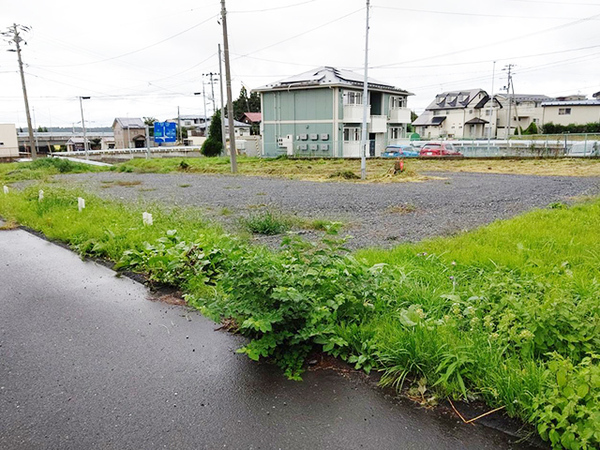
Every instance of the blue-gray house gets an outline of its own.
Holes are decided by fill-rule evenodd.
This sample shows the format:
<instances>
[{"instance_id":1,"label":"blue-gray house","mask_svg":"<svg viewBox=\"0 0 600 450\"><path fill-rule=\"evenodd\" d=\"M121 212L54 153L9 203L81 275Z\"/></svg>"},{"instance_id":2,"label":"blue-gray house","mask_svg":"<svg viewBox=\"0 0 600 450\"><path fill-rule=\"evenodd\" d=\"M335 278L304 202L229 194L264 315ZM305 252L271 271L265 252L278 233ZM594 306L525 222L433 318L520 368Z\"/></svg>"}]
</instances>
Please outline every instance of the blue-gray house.
<instances>
[{"instance_id":1,"label":"blue-gray house","mask_svg":"<svg viewBox=\"0 0 600 450\"><path fill-rule=\"evenodd\" d=\"M331 67L322 67L255 89L261 96L262 118L261 130L263 138L262 156L271 157L287 154L293 156L354 157L359 157L363 111L363 76L352 72ZM407 126L411 121L410 111L407 107L407 97L412 94L406 91L369 78L368 85L368 137L370 144L367 156L378 157L387 145L408 142Z\"/></svg>"}]
</instances>

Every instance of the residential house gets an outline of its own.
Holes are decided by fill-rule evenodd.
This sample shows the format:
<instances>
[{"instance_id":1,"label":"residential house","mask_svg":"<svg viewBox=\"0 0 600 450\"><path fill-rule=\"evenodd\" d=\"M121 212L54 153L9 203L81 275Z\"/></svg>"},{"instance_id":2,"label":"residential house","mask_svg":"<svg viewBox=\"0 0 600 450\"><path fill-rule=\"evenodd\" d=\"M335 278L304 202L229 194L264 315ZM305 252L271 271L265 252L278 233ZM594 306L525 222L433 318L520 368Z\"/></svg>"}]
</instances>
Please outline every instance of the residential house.
<instances>
[{"instance_id":1,"label":"residential house","mask_svg":"<svg viewBox=\"0 0 600 450\"><path fill-rule=\"evenodd\" d=\"M114 135L115 147L119 149L126 148L142 148L146 147L146 126L143 120L139 118L115 118L112 126Z\"/></svg>"},{"instance_id":2,"label":"residential house","mask_svg":"<svg viewBox=\"0 0 600 450\"><path fill-rule=\"evenodd\" d=\"M497 94L495 97L503 109L502 113L498 114L497 119L497 138L502 139L518 134L519 130L524 131L534 122L538 130L542 124L544 112L543 103L548 102L554 99L545 95L519 94ZM509 121L509 110L510 112L510 126L508 125Z\"/></svg>"},{"instance_id":3,"label":"residential house","mask_svg":"<svg viewBox=\"0 0 600 450\"><path fill-rule=\"evenodd\" d=\"M409 92L369 78L367 99L363 98L363 76L346 70L325 66L255 89L261 95L262 127L262 156L274 157L282 154L333 157L361 157L360 146L364 101L367 105L368 138L369 142L368 156L379 156L388 144L407 141L407 126L410 122L410 111L406 106Z\"/></svg>"},{"instance_id":4,"label":"residential house","mask_svg":"<svg viewBox=\"0 0 600 450\"><path fill-rule=\"evenodd\" d=\"M482 89L470 89L458 91L444 92L437 95L435 99L417 119L412 123L416 132L426 139L451 138L465 138L478 139L487 137L495 134L496 119L500 105L496 103L493 108L488 93Z\"/></svg>"},{"instance_id":5,"label":"residential house","mask_svg":"<svg viewBox=\"0 0 600 450\"><path fill-rule=\"evenodd\" d=\"M0 158L11 158L19 156L19 148L16 128L14 124L0 124Z\"/></svg>"},{"instance_id":6,"label":"residential house","mask_svg":"<svg viewBox=\"0 0 600 450\"><path fill-rule=\"evenodd\" d=\"M557 98L555 101L547 101L542 103L543 111L543 123L552 123L556 125L562 125L577 124L582 125L595 122L600 122L600 92L593 95L594 99L588 99L584 96L575 96Z\"/></svg>"},{"instance_id":7,"label":"residential house","mask_svg":"<svg viewBox=\"0 0 600 450\"><path fill-rule=\"evenodd\" d=\"M241 120L241 121L251 126L251 131L250 129L252 135L260 135L260 125L262 121L262 113L258 112L245 112Z\"/></svg>"}]
</instances>

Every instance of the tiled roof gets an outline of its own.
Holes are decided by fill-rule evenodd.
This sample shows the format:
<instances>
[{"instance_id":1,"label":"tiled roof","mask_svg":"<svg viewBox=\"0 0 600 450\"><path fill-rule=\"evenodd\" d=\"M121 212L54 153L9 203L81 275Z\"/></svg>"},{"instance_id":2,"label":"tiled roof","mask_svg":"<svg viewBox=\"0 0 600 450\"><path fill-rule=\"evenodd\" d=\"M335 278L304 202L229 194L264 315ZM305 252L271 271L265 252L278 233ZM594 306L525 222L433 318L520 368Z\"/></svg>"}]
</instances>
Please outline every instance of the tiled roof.
<instances>
[{"instance_id":1,"label":"tiled roof","mask_svg":"<svg viewBox=\"0 0 600 450\"><path fill-rule=\"evenodd\" d=\"M243 114L252 122L261 122L262 118L262 113L258 112L247 112Z\"/></svg>"}]
</instances>

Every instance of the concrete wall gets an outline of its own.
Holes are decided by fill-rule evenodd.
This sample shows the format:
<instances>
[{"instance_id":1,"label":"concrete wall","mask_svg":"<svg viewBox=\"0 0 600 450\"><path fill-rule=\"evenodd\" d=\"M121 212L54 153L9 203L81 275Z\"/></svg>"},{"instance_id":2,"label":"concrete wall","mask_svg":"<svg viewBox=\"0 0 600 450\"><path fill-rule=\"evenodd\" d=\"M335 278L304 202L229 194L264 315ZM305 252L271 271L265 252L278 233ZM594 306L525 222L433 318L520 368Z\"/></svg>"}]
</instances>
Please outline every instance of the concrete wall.
<instances>
[{"instance_id":1,"label":"concrete wall","mask_svg":"<svg viewBox=\"0 0 600 450\"><path fill-rule=\"evenodd\" d=\"M16 128L14 124L0 124L0 157L3 158L18 157L19 153L18 142Z\"/></svg>"}]
</instances>

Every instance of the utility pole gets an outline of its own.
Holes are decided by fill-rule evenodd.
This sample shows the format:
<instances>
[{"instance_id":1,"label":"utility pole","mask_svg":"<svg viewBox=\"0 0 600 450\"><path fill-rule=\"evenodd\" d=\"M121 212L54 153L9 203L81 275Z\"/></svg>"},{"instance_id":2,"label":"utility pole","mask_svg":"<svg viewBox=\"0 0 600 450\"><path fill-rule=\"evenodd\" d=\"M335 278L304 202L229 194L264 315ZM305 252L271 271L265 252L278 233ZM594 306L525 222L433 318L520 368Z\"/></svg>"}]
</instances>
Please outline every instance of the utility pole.
<instances>
[{"instance_id":1,"label":"utility pole","mask_svg":"<svg viewBox=\"0 0 600 450\"><path fill-rule=\"evenodd\" d=\"M222 68L221 47L219 43L218 46L219 71L220 92L221 102L221 129L223 148L224 152L226 149L226 138L225 121L224 100L223 87Z\"/></svg>"},{"instance_id":2,"label":"utility pole","mask_svg":"<svg viewBox=\"0 0 600 450\"><path fill-rule=\"evenodd\" d=\"M213 83L217 80L212 77L218 75L221 75L216 73L210 72L211 73L203 74L203 76L207 76L209 77L209 81L211 85L211 97L213 105L213 115L216 111L216 103L214 93L214 87ZM203 83L204 85L204 80Z\"/></svg>"},{"instance_id":3,"label":"utility pole","mask_svg":"<svg viewBox=\"0 0 600 450\"><path fill-rule=\"evenodd\" d=\"M89 96L85 97L80 96L79 98L81 114L82 126L84 143L85 157L87 159L89 159L89 147L86 134L85 122L84 117L83 108L83 104L82 100L86 100L91 98Z\"/></svg>"},{"instance_id":4,"label":"utility pole","mask_svg":"<svg viewBox=\"0 0 600 450\"><path fill-rule=\"evenodd\" d=\"M508 79L506 88L508 101L507 118L506 138L508 142L510 135L511 124L512 118L511 113L512 99L511 95L512 75L512 68L515 66L512 64L508 64L503 70L508 70ZM513 92L514 94L514 89Z\"/></svg>"},{"instance_id":5,"label":"utility pole","mask_svg":"<svg viewBox=\"0 0 600 450\"><path fill-rule=\"evenodd\" d=\"M488 156L489 156L491 141L492 129L492 125L494 106L494 91L495 71L496 61L493 61L493 71L491 88L490 103L490 107L488 108L489 114L489 118L488 141ZM494 120L494 127L496 124Z\"/></svg>"},{"instance_id":6,"label":"utility pole","mask_svg":"<svg viewBox=\"0 0 600 450\"><path fill-rule=\"evenodd\" d=\"M232 173L237 173L236 147L235 142L235 135L232 100L231 81L231 75L227 29L225 0L221 0L221 14L223 34L224 53L225 65L226 81L227 99L228 119L230 143L230 153L231 169Z\"/></svg>"},{"instance_id":7,"label":"utility pole","mask_svg":"<svg viewBox=\"0 0 600 450\"><path fill-rule=\"evenodd\" d=\"M31 28L21 25L17 25L16 23L6 31L2 32L2 35L8 38L8 43L14 43L17 50L11 49L7 51L16 52L17 54L20 74L25 105L27 122L28 126L29 142L32 160L37 158L37 153L35 145L31 118L27 93L21 54L21 42L26 43L19 33L22 32L28 32Z\"/></svg>"},{"instance_id":8,"label":"utility pole","mask_svg":"<svg viewBox=\"0 0 600 450\"><path fill-rule=\"evenodd\" d=\"M370 0L366 0L366 28L365 51L364 76L363 91L363 114L361 140L361 179L366 180L366 157L367 135L367 128L368 100L368 59L369 25L369 18Z\"/></svg>"}]
</instances>

